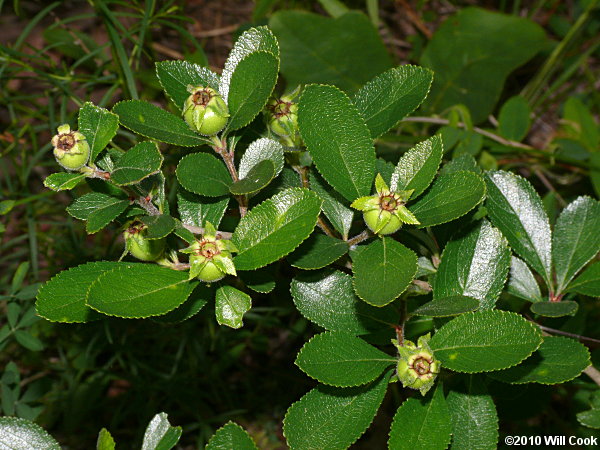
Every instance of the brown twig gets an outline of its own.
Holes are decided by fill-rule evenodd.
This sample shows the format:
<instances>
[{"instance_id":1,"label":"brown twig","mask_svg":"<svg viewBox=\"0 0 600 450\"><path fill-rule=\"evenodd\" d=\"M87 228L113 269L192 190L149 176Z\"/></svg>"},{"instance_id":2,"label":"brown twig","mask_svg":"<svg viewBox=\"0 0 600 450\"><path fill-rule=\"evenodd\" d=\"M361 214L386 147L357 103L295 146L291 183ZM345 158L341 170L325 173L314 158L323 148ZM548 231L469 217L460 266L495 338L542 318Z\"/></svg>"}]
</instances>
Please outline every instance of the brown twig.
<instances>
[{"instance_id":1,"label":"brown twig","mask_svg":"<svg viewBox=\"0 0 600 450\"><path fill-rule=\"evenodd\" d=\"M398 4L399 4L403 7L404 11L408 17L415 27L421 31L427 38L427 39L431 39L432 35L431 31L427 28L421 19L409 3L405 0L396 0Z\"/></svg>"},{"instance_id":2,"label":"brown twig","mask_svg":"<svg viewBox=\"0 0 600 450\"><path fill-rule=\"evenodd\" d=\"M186 227L186 229L194 234L203 235L205 232L205 228L191 225L183 224L182 224L185 229ZM231 239L233 234L230 232L221 231L217 231L216 237L218 238L230 240Z\"/></svg>"},{"instance_id":3,"label":"brown twig","mask_svg":"<svg viewBox=\"0 0 600 450\"><path fill-rule=\"evenodd\" d=\"M373 234L368 230L364 230L364 231L357 235L347 240L348 245L351 246L355 245L366 240L373 236Z\"/></svg>"},{"instance_id":4,"label":"brown twig","mask_svg":"<svg viewBox=\"0 0 600 450\"><path fill-rule=\"evenodd\" d=\"M192 33L196 38L200 38L215 37L231 33L238 29L240 25L238 24L233 24L225 27L217 28L211 30L201 31L196 31Z\"/></svg>"}]
</instances>

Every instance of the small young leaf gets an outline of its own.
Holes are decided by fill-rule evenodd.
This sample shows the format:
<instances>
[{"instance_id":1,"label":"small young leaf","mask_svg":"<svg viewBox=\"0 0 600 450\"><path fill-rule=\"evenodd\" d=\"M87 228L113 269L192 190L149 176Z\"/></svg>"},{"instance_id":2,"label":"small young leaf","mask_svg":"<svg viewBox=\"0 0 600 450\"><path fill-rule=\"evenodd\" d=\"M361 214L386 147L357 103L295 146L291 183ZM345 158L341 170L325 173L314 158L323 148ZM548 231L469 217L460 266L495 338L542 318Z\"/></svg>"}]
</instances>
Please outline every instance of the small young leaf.
<instances>
[{"instance_id":1,"label":"small young leaf","mask_svg":"<svg viewBox=\"0 0 600 450\"><path fill-rule=\"evenodd\" d=\"M445 317L462 314L463 313L473 311L480 307L480 303L478 299L460 295L438 298L423 305L412 311L411 315L434 317Z\"/></svg>"},{"instance_id":2,"label":"small young leaf","mask_svg":"<svg viewBox=\"0 0 600 450\"><path fill-rule=\"evenodd\" d=\"M435 175L441 161L443 150L443 144L440 136L436 135L429 139L421 142L404 154L400 159L392 175L391 180L390 189L394 191L415 189L411 197L414 200L429 186Z\"/></svg>"},{"instance_id":3,"label":"small young leaf","mask_svg":"<svg viewBox=\"0 0 600 450\"><path fill-rule=\"evenodd\" d=\"M301 135L319 171L331 186L350 201L370 194L375 173L375 153L370 133L355 105L351 101L343 92L332 86L316 85L309 85L304 90L299 102L298 121Z\"/></svg>"},{"instance_id":4,"label":"small young leaf","mask_svg":"<svg viewBox=\"0 0 600 450\"><path fill-rule=\"evenodd\" d=\"M381 375L386 368L395 364L397 360L377 349L359 338L347 333L337 332L325 332L315 336L302 347L295 362L298 367L308 375L316 379L322 383L340 387L358 386L372 381Z\"/></svg>"},{"instance_id":5,"label":"small young leaf","mask_svg":"<svg viewBox=\"0 0 600 450\"><path fill-rule=\"evenodd\" d=\"M584 369L590 365L590 354L586 347L573 339L555 336L547 336L535 353L517 366L488 374L493 378L503 382L515 384L529 383L558 384L571 380L580 375Z\"/></svg>"},{"instance_id":6,"label":"small young leaf","mask_svg":"<svg viewBox=\"0 0 600 450\"><path fill-rule=\"evenodd\" d=\"M528 301L533 302L542 302L542 296L539 286L527 264L517 257L512 256L511 261L510 275L507 287L507 291L511 294Z\"/></svg>"},{"instance_id":7,"label":"small young leaf","mask_svg":"<svg viewBox=\"0 0 600 450\"><path fill-rule=\"evenodd\" d=\"M99 433L96 445L96 450L115 450L115 442L112 436L108 430L104 428L102 428Z\"/></svg>"},{"instance_id":8,"label":"small young leaf","mask_svg":"<svg viewBox=\"0 0 600 450\"><path fill-rule=\"evenodd\" d=\"M530 126L531 120L530 121L531 109L527 101L522 96L514 96L504 103L500 111L498 118L499 123L498 128L499 134L508 139L519 142L526 136Z\"/></svg>"},{"instance_id":9,"label":"small young leaf","mask_svg":"<svg viewBox=\"0 0 600 450\"><path fill-rule=\"evenodd\" d=\"M58 172L50 175L44 180L44 186L45 186L55 191L69 190L74 188L82 181L85 179L85 174L79 173L62 172Z\"/></svg>"},{"instance_id":10,"label":"small young leaf","mask_svg":"<svg viewBox=\"0 0 600 450\"><path fill-rule=\"evenodd\" d=\"M30 450L34 449L45 450L60 450L61 448L57 441L38 425L26 419L14 417L0 417L0 434L2 447L8 450Z\"/></svg>"},{"instance_id":11,"label":"small young leaf","mask_svg":"<svg viewBox=\"0 0 600 450\"><path fill-rule=\"evenodd\" d=\"M246 177L252 168L262 161L266 160L270 160L273 164L275 171L275 177L279 174L283 168L284 164L284 153L282 145L278 142L272 139L266 138L261 138L251 143L243 154L239 164L238 174L241 179Z\"/></svg>"},{"instance_id":12,"label":"small young leaf","mask_svg":"<svg viewBox=\"0 0 600 450\"><path fill-rule=\"evenodd\" d=\"M298 268L306 270L313 270L322 268L334 262L348 252L348 244L344 241L317 232L314 233L306 240L293 252L287 258L291 265Z\"/></svg>"},{"instance_id":13,"label":"small young leaf","mask_svg":"<svg viewBox=\"0 0 600 450\"><path fill-rule=\"evenodd\" d=\"M147 225L147 229L144 238L152 240L153 239L160 239L167 236L174 230L176 223L175 219L171 216L164 214L153 216L146 216L141 219L143 223Z\"/></svg>"},{"instance_id":14,"label":"small young leaf","mask_svg":"<svg viewBox=\"0 0 600 450\"><path fill-rule=\"evenodd\" d=\"M180 439L182 432L182 428L178 426L176 427L171 426L166 413L158 413L149 424L145 432L141 450L168 450L174 447Z\"/></svg>"},{"instance_id":15,"label":"small young leaf","mask_svg":"<svg viewBox=\"0 0 600 450\"><path fill-rule=\"evenodd\" d=\"M311 172L309 176L309 181L311 190L315 191L323 201L322 209L325 215L337 231L341 233L345 240L348 238L348 234L354 217L354 211L345 205L346 202L341 195L329 188L327 184L320 175Z\"/></svg>"},{"instance_id":16,"label":"small young leaf","mask_svg":"<svg viewBox=\"0 0 600 450\"><path fill-rule=\"evenodd\" d=\"M79 110L78 123L78 131L84 135L90 148L90 162L95 162L96 158L116 134L119 126L119 117L115 114L110 112L104 108L98 107L87 101Z\"/></svg>"},{"instance_id":17,"label":"small young leaf","mask_svg":"<svg viewBox=\"0 0 600 450\"><path fill-rule=\"evenodd\" d=\"M125 318L142 318L165 314L185 302L198 282L188 282L188 273L177 271L151 264L133 263L122 263L114 269L101 275L91 286L87 294L87 305L104 314Z\"/></svg>"},{"instance_id":18,"label":"small young leaf","mask_svg":"<svg viewBox=\"0 0 600 450\"><path fill-rule=\"evenodd\" d=\"M529 356L538 348L542 341L540 329L517 314L498 310L488 310L472 313L468 313L461 315L447 323L435 333L430 342L430 346L434 353L436 358L442 362L443 367L454 371L471 373L497 370L514 366Z\"/></svg>"},{"instance_id":19,"label":"small young leaf","mask_svg":"<svg viewBox=\"0 0 600 450\"><path fill-rule=\"evenodd\" d=\"M181 159L176 170L176 176L181 185L187 190L196 194L212 197L217 197L229 194L229 189L232 183L231 177L224 163L211 154L205 153L196 153L185 156Z\"/></svg>"},{"instance_id":20,"label":"small young leaf","mask_svg":"<svg viewBox=\"0 0 600 450\"><path fill-rule=\"evenodd\" d=\"M325 449L346 449L356 441L364 433L371 423L382 401L386 391L389 375L384 375L378 380L364 386L349 388L341 388L319 385L289 407L284 420L284 434L288 444L291 448L304 449L312 448Z\"/></svg>"},{"instance_id":21,"label":"small young leaf","mask_svg":"<svg viewBox=\"0 0 600 450\"><path fill-rule=\"evenodd\" d=\"M597 262L590 265L583 273L570 283L567 290L581 294L596 297L600 297L600 262Z\"/></svg>"},{"instance_id":22,"label":"small young leaf","mask_svg":"<svg viewBox=\"0 0 600 450\"><path fill-rule=\"evenodd\" d=\"M220 325L226 325L235 329L243 327L243 316L251 307L252 298L244 292L230 286L221 286L216 290L215 307L215 313L217 321Z\"/></svg>"},{"instance_id":23,"label":"small young leaf","mask_svg":"<svg viewBox=\"0 0 600 450\"><path fill-rule=\"evenodd\" d=\"M272 160L266 159L259 162L254 166L250 170L245 176L245 177L232 184L229 188L230 192L235 195L245 195L254 193L264 188L272 181L275 176L275 170Z\"/></svg>"},{"instance_id":24,"label":"small young leaf","mask_svg":"<svg viewBox=\"0 0 600 450\"><path fill-rule=\"evenodd\" d=\"M207 220L216 227L218 227L223 217L229 202L229 197L218 198L204 197L199 196L184 190L180 190L177 194L177 202L179 214L182 222L187 225L203 227Z\"/></svg>"},{"instance_id":25,"label":"small young leaf","mask_svg":"<svg viewBox=\"0 0 600 450\"><path fill-rule=\"evenodd\" d=\"M216 432L211 438L206 447L205 450L257 450L256 444L244 429L235 423L230 421Z\"/></svg>"},{"instance_id":26,"label":"small young leaf","mask_svg":"<svg viewBox=\"0 0 600 450\"><path fill-rule=\"evenodd\" d=\"M281 192L270 199L253 208L246 216L241 219L233 234L232 241L239 250L234 260L237 270L251 270L265 266L288 254L310 235L315 226L322 202L317 195L306 189L292 188Z\"/></svg>"},{"instance_id":27,"label":"small young leaf","mask_svg":"<svg viewBox=\"0 0 600 450\"><path fill-rule=\"evenodd\" d=\"M156 144L152 142L145 141L138 144L129 150L115 163L113 171L111 173L111 180L118 185L126 185L138 183L143 179L159 171L163 161L163 158Z\"/></svg>"},{"instance_id":28,"label":"small young leaf","mask_svg":"<svg viewBox=\"0 0 600 450\"><path fill-rule=\"evenodd\" d=\"M433 72L427 68L409 65L403 65L389 70L377 76L362 87L356 94L354 100L358 108L371 132L371 136L374 140L390 129L406 116L415 110L423 101L426 97L433 79Z\"/></svg>"},{"instance_id":29,"label":"small young leaf","mask_svg":"<svg viewBox=\"0 0 600 450\"><path fill-rule=\"evenodd\" d=\"M417 268L417 256L413 251L391 238L385 237L376 240L371 243L353 258L354 287L358 296L371 305L380 307L386 305L394 300L404 292L415 276Z\"/></svg>"},{"instance_id":30,"label":"small young leaf","mask_svg":"<svg viewBox=\"0 0 600 450\"><path fill-rule=\"evenodd\" d=\"M452 430L450 414L444 397L443 390L440 385L435 390L425 397L416 397L408 398L398 409L391 426L388 444L389 449L400 450L427 449L438 450L446 449L450 441Z\"/></svg>"},{"instance_id":31,"label":"small young leaf","mask_svg":"<svg viewBox=\"0 0 600 450\"><path fill-rule=\"evenodd\" d=\"M219 76L205 67L185 61L177 60L171 61L156 62L156 73L160 83L167 94L179 110L182 110L185 100L191 95L186 88L190 85L195 87L199 86L210 87L216 91L219 89Z\"/></svg>"},{"instance_id":32,"label":"small young leaf","mask_svg":"<svg viewBox=\"0 0 600 450\"><path fill-rule=\"evenodd\" d=\"M421 223L421 227L433 226L448 222L464 215L481 202L485 194L485 185L482 179L476 173L465 171L457 172L440 176L426 193L414 204L409 207L411 211Z\"/></svg>"},{"instance_id":33,"label":"small young leaf","mask_svg":"<svg viewBox=\"0 0 600 450\"><path fill-rule=\"evenodd\" d=\"M542 301L534 303L530 307L532 312L541 316L550 317L561 317L569 315L574 315L577 311L579 306L577 302L571 301L563 301L558 302Z\"/></svg>"}]
</instances>

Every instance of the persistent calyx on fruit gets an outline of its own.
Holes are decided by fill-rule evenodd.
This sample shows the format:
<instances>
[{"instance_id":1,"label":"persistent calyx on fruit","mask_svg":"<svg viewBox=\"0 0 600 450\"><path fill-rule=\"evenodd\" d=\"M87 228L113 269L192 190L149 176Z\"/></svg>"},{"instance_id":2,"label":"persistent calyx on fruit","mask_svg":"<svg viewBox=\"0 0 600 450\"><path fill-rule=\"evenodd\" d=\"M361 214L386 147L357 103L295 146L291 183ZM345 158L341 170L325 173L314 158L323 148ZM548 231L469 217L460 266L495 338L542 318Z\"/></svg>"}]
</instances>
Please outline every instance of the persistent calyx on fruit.
<instances>
[{"instance_id":1,"label":"persistent calyx on fruit","mask_svg":"<svg viewBox=\"0 0 600 450\"><path fill-rule=\"evenodd\" d=\"M53 137L51 142L54 148L53 153L58 163L64 168L68 170L79 170L88 162L90 154L90 148L84 135L77 131L71 131L70 127L67 123L58 127L58 134Z\"/></svg>"},{"instance_id":2,"label":"persistent calyx on fruit","mask_svg":"<svg viewBox=\"0 0 600 450\"><path fill-rule=\"evenodd\" d=\"M280 142L287 147L297 148L302 146L302 140L300 136L298 124L298 104L293 102L293 100L299 92L297 88L294 92L281 98L273 97L269 100L265 108L265 114L270 131L279 137Z\"/></svg>"},{"instance_id":3,"label":"persistent calyx on fruit","mask_svg":"<svg viewBox=\"0 0 600 450\"><path fill-rule=\"evenodd\" d=\"M187 88L191 95L186 99L183 110L183 117L190 127L201 134L208 136L214 135L222 130L225 126L229 117L229 111L225 102L218 92L209 87L189 85Z\"/></svg>"},{"instance_id":4,"label":"persistent calyx on fruit","mask_svg":"<svg viewBox=\"0 0 600 450\"><path fill-rule=\"evenodd\" d=\"M147 226L142 222L135 220L127 224L123 234L126 245L126 251L136 258L143 261L155 261L162 257L165 247L165 238L155 239L146 239L147 230Z\"/></svg>"},{"instance_id":5,"label":"persistent calyx on fruit","mask_svg":"<svg viewBox=\"0 0 600 450\"><path fill-rule=\"evenodd\" d=\"M363 212L363 217L368 227L376 234L384 235L393 233L399 229L403 223L410 224L419 225L420 223L416 217L406 208L405 204L410 198L414 190L406 190L393 192L392 193L379 173L375 180L375 184L377 195L361 197L355 200L350 206Z\"/></svg>"},{"instance_id":6,"label":"persistent calyx on fruit","mask_svg":"<svg viewBox=\"0 0 600 450\"><path fill-rule=\"evenodd\" d=\"M441 363L436 360L428 344L431 335L429 334L419 337L417 344L405 339L401 345L395 340L391 340L398 349L399 357L397 368L397 376L401 383L406 387L419 390L423 396L433 386L436 377L440 370Z\"/></svg>"},{"instance_id":7,"label":"persistent calyx on fruit","mask_svg":"<svg viewBox=\"0 0 600 450\"><path fill-rule=\"evenodd\" d=\"M196 241L188 248L181 250L184 253L189 253L190 272L189 279L197 278L206 282L212 282L220 280L227 274L236 275L236 271L232 258L232 253L237 251L235 245L229 240L217 238L217 233L214 227L210 222L206 222L202 239Z\"/></svg>"}]
</instances>

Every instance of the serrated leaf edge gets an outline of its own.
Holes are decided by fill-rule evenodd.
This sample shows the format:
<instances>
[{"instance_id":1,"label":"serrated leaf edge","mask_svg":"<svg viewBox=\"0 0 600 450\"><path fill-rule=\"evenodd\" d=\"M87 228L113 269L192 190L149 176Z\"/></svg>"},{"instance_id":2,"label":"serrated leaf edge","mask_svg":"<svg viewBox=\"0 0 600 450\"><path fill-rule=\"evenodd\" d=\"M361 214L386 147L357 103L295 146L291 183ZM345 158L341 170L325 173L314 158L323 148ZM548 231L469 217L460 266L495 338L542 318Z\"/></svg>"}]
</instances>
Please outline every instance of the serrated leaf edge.
<instances>
[{"instance_id":1,"label":"serrated leaf edge","mask_svg":"<svg viewBox=\"0 0 600 450\"><path fill-rule=\"evenodd\" d=\"M258 449L254 440L244 428L235 422L231 420L229 420L229 421L215 431L216 432L212 435L207 444L207 448L209 446L215 437L218 432L226 428L227 426L232 425L238 429L243 431L250 439L254 445L254 449L259 450Z\"/></svg>"},{"instance_id":2,"label":"serrated leaf edge","mask_svg":"<svg viewBox=\"0 0 600 450\"><path fill-rule=\"evenodd\" d=\"M220 195L216 196L212 195L201 194L190 190L185 187L178 175L177 171L182 161L189 158L199 154L203 154L211 156L217 161L222 164L225 169L227 170L222 160L220 160L213 155L209 153L199 152L191 153L181 158L178 163L175 171L175 175L180 186L184 190L193 194L213 198L219 198L228 197L227 193Z\"/></svg>"}]
</instances>

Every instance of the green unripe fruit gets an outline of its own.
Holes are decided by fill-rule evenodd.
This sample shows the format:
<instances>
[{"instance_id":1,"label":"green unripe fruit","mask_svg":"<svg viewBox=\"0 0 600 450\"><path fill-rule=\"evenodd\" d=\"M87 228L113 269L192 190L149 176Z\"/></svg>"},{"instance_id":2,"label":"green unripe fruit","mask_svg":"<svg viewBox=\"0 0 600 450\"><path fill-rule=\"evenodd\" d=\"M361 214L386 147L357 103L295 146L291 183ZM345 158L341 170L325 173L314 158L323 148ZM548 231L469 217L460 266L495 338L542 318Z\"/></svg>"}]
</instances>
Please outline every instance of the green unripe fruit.
<instances>
[{"instance_id":1,"label":"green unripe fruit","mask_svg":"<svg viewBox=\"0 0 600 450\"><path fill-rule=\"evenodd\" d=\"M190 256L190 264L202 264L204 261L204 264L197 276L198 279L205 282L212 282L217 281L222 279L226 274L222 271L210 260L206 260L205 258L196 256ZM201 261L197 260L201 259Z\"/></svg>"},{"instance_id":2,"label":"green unripe fruit","mask_svg":"<svg viewBox=\"0 0 600 450\"><path fill-rule=\"evenodd\" d=\"M188 87L188 91L192 94L186 100L184 106L183 115L184 119L190 127L201 134L208 136L214 135L222 130L227 123L229 116L229 111L227 106L223 99L214 89L208 87L199 86L195 87Z\"/></svg>"},{"instance_id":3,"label":"green unripe fruit","mask_svg":"<svg viewBox=\"0 0 600 450\"><path fill-rule=\"evenodd\" d=\"M280 98L271 98L267 104L265 112L267 117L268 125L271 132L280 137L281 143L288 147L298 147L302 145L302 141L299 133L298 120L298 105L292 101L291 97L284 96Z\"/></svg>"},{"instance_id":4,"label":"green unripe fruit","mask_svg":"<svg viewBox=\"0 0 600 450\"><path fill-rule=\"evenodd\" d=\"M69 125L65 124L58 127L58 134L52 138L52 144L54 148L53 153L58 163L64 168L68 170L78 170L88 163L90 155L90 148L84 135L76 131L71 131Z\"/></svg>"},{"instance_id":5,"label":"green unripe fruit","mask_svg":"<svg viewBox=\"0 0 600 450\"><path fill-rule=\"evenodd\" d=\"M145 261L157 261L163 254L166 242L164 238L151 240L145 238L147 227L141 223L134 223L129 225L123 234L126 241L127 249L131 255L140 260Z\"/></svg>"},{"instance_id":6,"label":"green unripe fruit","mask_svg":"<svg viewBox=\"0 0 600 450\"><path fill-rule=\"evenodd\" d=\"M428 334L419 338L417 345L407 339L401 344L394 340L392 341L397 348L399 353L399 359L397 365L397 377L404 387L420 390L423 396L433 386L441 367L440 362L436 360L428 344L430 337Z\"/></svg>"},{"instance_id":7,"label":"green unripe fruit","mask_svg":"<svg viewBox=\"0 0 600 450\"><path fill-rule=\"evenodd\" d=\"M227 274L216 266L213 260L220 257L231 257L230 253L222 249L218 241L208 240L202 240L192 245L193 252L190 256L190 265L193 267L201 267L196 277L202 281L209 282L217 281L223 278Z\"/></svg>"},{"instance_id":8,"label":"green unripe fruit","mask_svg":"<svg viewBox=\"0 0 600 450\"><path fill-rule=\"evenodd\" d=\"M375 209L363 213L363 219L370 230L380 235L392 234L402 227L402 223L397 216L388 211L379 209ZM386 220L388 222L380 229L379 229Z\"/></svg>"}]
</instances>

